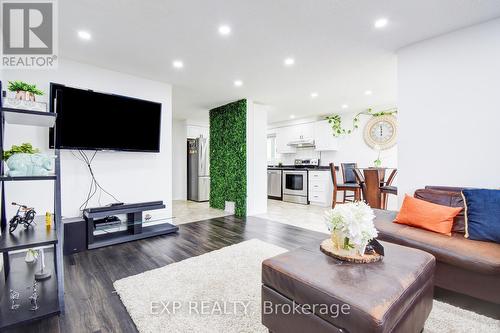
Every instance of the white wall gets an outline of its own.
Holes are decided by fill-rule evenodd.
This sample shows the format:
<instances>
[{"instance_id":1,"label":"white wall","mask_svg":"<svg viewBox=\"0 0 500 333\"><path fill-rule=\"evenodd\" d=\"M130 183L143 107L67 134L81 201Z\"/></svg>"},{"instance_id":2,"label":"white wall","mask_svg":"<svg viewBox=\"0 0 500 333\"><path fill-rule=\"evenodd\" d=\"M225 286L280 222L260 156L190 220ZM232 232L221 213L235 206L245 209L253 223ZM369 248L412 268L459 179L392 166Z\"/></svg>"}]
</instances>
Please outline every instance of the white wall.
<instances>
[{"instance_id":1,"label":"white wall","mask_svg":"<svg viewBox=\"0 0 500 333\"><path fill-rule=\"evenodd\" d=\"M161 153L99 152L93 163L96 177L102 186L123 202L137 202L155 200L163 200L167 206L165 210L153 213L157 216L172 216L172 139L171 85L71 61L60 60L58 70L41 70L3 70L1 77L2 83L11 80L22 80L35 83L45 92L49 92L49 82L55 82L72 86L92 89L105 92L120 94L162 103ZM78 216L80 204L85 200L90 182L90 176L84 164L73 156L70 151L64 150L61 157L62 175L62 215L67 216ZM18 201L35 207L38 212L53 211L52 192L52 182L22 183L7 183L7 202ZM44 128L36 128L23 126L7 125L5 138L7 147L24 142L30 142L43 151L48 151L48 130ZM113 201L103 194L101 203L106 204ZM90 207L99 205L96 198L90 202ZM12 207L8 206L8 215L13 214Z\"/></svg>"},{"instance_id":2,"label":"white wall","mask_svg":"<svg viewBox=\"0 0 500 333\"><path fill-rule=\"evenodd\" d=\"M174 119L172 125L173 164L172 166L173 184L173 200L187 200L187 124L185 120Z\"/></svg>"},{"instance_id":3,"label":"white wall","mask_svg":"<svg viewBox=\"0 0 500 333\"><path fill-rule=\"evenodd\" d=\"M247 215L253 215L267 213L267 146L266 142L267 138L267 123L268 107L264 105L254 103L250 100L247 100L247 125L246 129L247 139Z\"/></svg>"},{"instance_id":4,"label":"white wall","mask_svg":"<svg viewBox=\"0 0 500 333\"><path fill-rule=\"evenodd\" d=\"M187 123L187 138L198 138L201 136L206 137L204 138L209 138L209 125L203 124L191 124L188 120Z\"/></svg>"},{"instance_id":5,"label":"white wall","mask_svg":"<svg viewBox=\"0 0 500 333\"><path fill-rule=\"evenodd\" d=\"M500 137L500 19L489 22L418 43L402 49L398 53L398 95L400 132L399 141L399 190L401 200L405 193L412 193L416 189L426 185L472 186L477 187L500 187L500 155L499 151Z\"/></svg>"}]
</instances>

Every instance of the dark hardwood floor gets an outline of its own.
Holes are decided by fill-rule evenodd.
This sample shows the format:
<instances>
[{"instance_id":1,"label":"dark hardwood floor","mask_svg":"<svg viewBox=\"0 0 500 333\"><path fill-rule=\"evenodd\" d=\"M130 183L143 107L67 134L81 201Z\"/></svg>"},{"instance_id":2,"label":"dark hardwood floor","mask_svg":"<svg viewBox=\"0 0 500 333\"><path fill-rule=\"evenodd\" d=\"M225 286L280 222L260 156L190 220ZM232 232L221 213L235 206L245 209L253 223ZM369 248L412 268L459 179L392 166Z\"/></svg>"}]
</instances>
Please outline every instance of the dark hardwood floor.
<instances>
[{"instance_id":1,"label":"dark hardwood floor","mask_svg":"<svg viewBox=\"0 0 500 333\"><path fill-rule=\"evenodd\" d=\"M250 217L243 221L233 217L224 217L181 225L178 234L157 237L88 251L65 257L65 292L66 310L64 315L44 320L22 328L8 330L7 333L30 332L50 333L55 332L68 333L103 332L137 332L135 326L118 296L114 293L112 284L116 280L157 268L230 245L254 238L289 249L293 249L313 243L318 243L325 238L324 234L262 219ZM482 304L458 295L443 294L438 294L437 298L444 301L451 300L465 307L495 318L494 309L488 304Z\"/></svg>"},{"instance_id":2,"label":"dark hardwood floor","mask_svg":"<svg viewBox=\"0 0 500 333\"><path fill-rule=\"evenodd\" d=\"M118 296L114 293L113 282L119 279L163 266L246 240L256 238L288 249L292 249L306 244L324 239L326 235L286 225L255 218L249 218L245 221L232 217L225 217L181 225L177 234L151 238L84 252L65 257L65 295L66 309L64 315L47 319L19 329L8 330L8 333L31 332L49 333L54 332L68 333L101 332L137 332L135 326Z\"/></svg>"}]
</instances>

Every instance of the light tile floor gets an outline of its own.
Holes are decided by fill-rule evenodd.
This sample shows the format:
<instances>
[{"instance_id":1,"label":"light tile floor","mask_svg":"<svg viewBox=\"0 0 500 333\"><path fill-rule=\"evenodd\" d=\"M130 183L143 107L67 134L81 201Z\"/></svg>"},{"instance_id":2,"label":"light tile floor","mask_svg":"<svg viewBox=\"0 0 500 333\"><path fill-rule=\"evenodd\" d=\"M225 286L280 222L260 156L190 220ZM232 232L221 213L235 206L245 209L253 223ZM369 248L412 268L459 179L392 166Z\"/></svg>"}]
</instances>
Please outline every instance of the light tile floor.
<instances>
[{"instance_id":1,"label":"light tile floor","mask_svg":"<svg viewBox=\"0 0 500 333\"><path fill-rule=\"evenodd\" d=\"M315 231L328 233L324 220L324 214L330 207L322 207L311 205L304 205L291 203L275 200L268 200L268 213L255 215L255 216L277 222L291 225ZM222 210L211 208L208 202L198 202L179 200L173 201L173 223L177 225L219 217L231 215Z\"/></svg>"},{"instance_id":2,"label":"light tile floor","mask_svg":"<svg viewBox=\"0 0 500 333\"><path fill-rule=\"evenodd\" d=\"M216 209L209 207L209 202L198 202L183 200L173 200L173 223L176 225L197 221L219 217L231 215L222 210Z\"/></svg>"},{"instance_id":3,"label":"light tile floor","mask_svg":"<svg viewBox=\"0 0 500 333\"><path fill-rule=\"evenodd\" d=\"M322 207L311 205L304 205L291 203L275 200L268 200L268 213L255 215L257 217L264 218L270 220L320 232L328 233L328 230L324 221L324 213L331 208L327 207Z\"/></svg>"}]
</instances>

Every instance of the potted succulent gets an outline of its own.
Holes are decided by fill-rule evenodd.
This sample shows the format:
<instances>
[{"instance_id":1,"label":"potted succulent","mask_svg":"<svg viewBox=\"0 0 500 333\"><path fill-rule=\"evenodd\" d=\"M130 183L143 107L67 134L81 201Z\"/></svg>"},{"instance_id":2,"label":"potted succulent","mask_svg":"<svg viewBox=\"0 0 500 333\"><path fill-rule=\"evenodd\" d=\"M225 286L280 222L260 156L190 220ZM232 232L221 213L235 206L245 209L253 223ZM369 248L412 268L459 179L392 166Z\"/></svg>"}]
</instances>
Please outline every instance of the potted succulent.
<instances>
[{"instance_id":1,"label":"potted succulent","mask_svg":"<svg viewBox=\"0 0 500 333\"><path fill-rule=\"evenodd\" d=\"M20 153L32 154L39 153L39 149L37 148L33 148L32 144L30 143L23 143L19 146L15 145L12 146L10 150L7 150L3 152L3 160L8 160L12 155Z\"/></svg>"},{"instance_id":2,"label":"potted succulent","mask_svg":"<svg viewBox=\"0 0 500 333\"><path fill-rule=\"evenodd\" d=\"M47 176L53 167L53 161L54 157L39 153L39 149L35 148L29 143L24 143L20 146L13 145L10 150L4 152L3 157L8 168L7 175L12 177L31 176Z\"/></svg>"},{"instance_id":3,"label":"potted succulent","mask_svg":"<svg viewBox=\"0 0 500 333\"><path fill-rule=\"evenodd\" d=\"M326 212L325 217L325 221L328 228L331 233L331 237L334 247L346 255L351 255L358 254L363 257L367 244L378 234L373 221L375 217L373 210L364 202L356 202L344 204L336 205L334 209Z\"/></svg>"},{"instance_id":4,"label":"potted succulent","mask_svg":"<svg viewBox=\"0 0 500 333\"><path fill-rule=\"evenodd\" d=\"M9 91L15 92L15 99L20 100L36 101L35 95L39 95L40 96L44 94L44 92L37 88L35 84L29 84L25 82L21 81L9 81L8 86Z\"/></svg>"}]
</instances>

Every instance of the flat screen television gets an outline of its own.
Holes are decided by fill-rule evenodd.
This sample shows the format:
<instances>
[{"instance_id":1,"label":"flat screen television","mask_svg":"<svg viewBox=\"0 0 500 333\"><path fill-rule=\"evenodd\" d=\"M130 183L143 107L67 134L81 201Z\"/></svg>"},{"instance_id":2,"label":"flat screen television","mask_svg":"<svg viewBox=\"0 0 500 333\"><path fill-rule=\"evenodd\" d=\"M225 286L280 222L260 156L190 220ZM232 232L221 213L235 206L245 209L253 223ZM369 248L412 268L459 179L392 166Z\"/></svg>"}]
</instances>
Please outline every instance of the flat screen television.
<instances>
[{"instance_id":1,"label":"flat screen television","mask_svg":"<svg viewBox=\"0 0 500 333\"><path fill-rule=\"evenodd\" d=\"M134 151L143 152L160 152L161 103L122 96L69 87L63 85L52 83L50 91L50 106L52 111L57 113L55 130L51 128L50 139L50 147L62 149L101 150Z\"/></svg>"}]
</instances>

